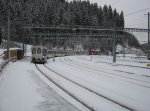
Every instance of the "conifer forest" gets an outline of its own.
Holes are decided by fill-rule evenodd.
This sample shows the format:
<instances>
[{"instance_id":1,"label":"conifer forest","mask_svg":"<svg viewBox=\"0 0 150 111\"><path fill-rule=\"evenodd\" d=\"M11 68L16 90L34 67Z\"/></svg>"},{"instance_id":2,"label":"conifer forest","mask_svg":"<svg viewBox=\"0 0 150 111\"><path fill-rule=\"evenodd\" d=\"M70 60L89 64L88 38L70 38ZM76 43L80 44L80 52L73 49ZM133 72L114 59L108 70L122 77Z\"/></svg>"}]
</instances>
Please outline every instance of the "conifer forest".
<instances>
[{"instance_id":1,"label":"conifer forest","mask_svg":"<svg viewBox=\"0 0 150 111\"><path fill-rule=\"evenodd\" d=\"M99 4L95 3L91 3L87 0L88 1L74 0L70 2L66 0L0 0L0 29L1 27L0 33L4 32L3 33L3 38L7 38L7 33L8 11L10 11L10 17L11 25L10 23L11 36L11 40L17 41L21 41L24 36L28 36L29 32L24 32L22 27L31 26L81 26L108 27L114 27L114 23L117 27L124 28L125 23L124 20L124 14L122 10L119 14L116 9L112 9L112 7L110 6L105 5L102 7L97 5ZM138 46L139 45L138 41L134 38L134 36L127 33L129 36L128 37L129 41L130 39L134 39L133 42L137 44L134 44L134 45ZM130 43L130 45L133 45L133 43ZM27 43L29 42L27 39Z\"/></svg>"}]
</instances>

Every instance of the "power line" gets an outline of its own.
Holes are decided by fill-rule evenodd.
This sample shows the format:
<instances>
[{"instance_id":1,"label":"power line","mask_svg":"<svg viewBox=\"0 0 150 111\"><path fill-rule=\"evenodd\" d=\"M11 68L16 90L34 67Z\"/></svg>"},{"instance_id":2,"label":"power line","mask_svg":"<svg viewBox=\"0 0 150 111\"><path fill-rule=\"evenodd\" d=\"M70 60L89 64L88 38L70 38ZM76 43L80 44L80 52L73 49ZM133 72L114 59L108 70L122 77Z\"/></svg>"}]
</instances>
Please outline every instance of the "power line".
<instances>
[{"instance_id":1,"label":"power line","mask_svg":"<svg viewBox=\"0 0 150 111\"><path fill-rule=\"evenodd\" d=\"M121 1L119 0L116 1L111 4L111 6L116 4Z\"/></svg>"},{"instance_id":2,"label":"power line","mask_svg":"<svg viewBox=\"0 0 150 111\"><path fill-rule=\"evenodd\" d=\"M142 12L146 10L149 10L150 8L147 8L140 10L130 13L124 16L129 16Z\"/></svg>"}]
</instances>

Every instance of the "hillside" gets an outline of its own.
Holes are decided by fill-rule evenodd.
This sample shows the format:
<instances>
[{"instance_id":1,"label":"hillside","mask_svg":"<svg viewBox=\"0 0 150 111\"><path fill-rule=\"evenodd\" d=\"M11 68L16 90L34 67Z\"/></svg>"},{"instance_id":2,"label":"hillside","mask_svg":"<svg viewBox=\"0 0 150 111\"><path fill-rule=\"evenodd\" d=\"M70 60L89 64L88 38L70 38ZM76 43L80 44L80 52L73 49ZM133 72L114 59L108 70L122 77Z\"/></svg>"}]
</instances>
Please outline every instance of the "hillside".
<instances>
[{"instance_id":1,"label":"hillside","mask_svg":"<svg viewBox=\"0 0 150 111\"><path fill-rule=\"evenodd\" d=\"M77 26L75 25L82 26L87 26L110 27L114 28L114 24L116 24L116 27L124 27L124 15L123 11L119 14L116 9L112 9L112 7L106 5L102 7L97 5L97 3L90 3L89 1L85 1L75 0L71 2L70 2L63 0L18 0L11 0L10 7L10 17L11 23L10 27L11 31L11 40L20 42L24 41L27 43L31 44L29 40L28 40L30 36L31 36L29 32L25 32L22 27L27 26L57 26L63 26L61 25L70 26ZM3 31L0 38L2 38L2 35L3 35L3 38L7 38L7 29L8 5L7 1L4 1L0 0L0 25L0 30L4 30ZM137 42L136 38L131 35L126 37L129 41L129 45L134 46L135 41L136 42L135 47L137 47ZM131 39L132 37L132 41L131 43ZM130 35L129 32L128 35Z\"/></svg>"}]
</instances>

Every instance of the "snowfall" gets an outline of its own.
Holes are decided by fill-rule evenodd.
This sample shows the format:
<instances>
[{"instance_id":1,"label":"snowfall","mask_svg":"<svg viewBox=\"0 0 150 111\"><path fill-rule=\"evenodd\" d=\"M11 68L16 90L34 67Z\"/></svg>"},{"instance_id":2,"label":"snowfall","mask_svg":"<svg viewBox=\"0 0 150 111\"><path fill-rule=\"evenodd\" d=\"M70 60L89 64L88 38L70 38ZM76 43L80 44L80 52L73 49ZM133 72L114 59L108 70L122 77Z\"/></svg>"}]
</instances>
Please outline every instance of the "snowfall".
<instances>
[{"instance_id":1,"label":"snowfall","mask_svg":"<svg viewBox=\"0 0 150 111\"><path fill-rule=\"evenodd\" d=\"M143 59L138 59L133 57L117 58L117 62L115 63L112 62L112 57L108 56L98 56L82 55L78 56L74 55L74 56L59 57L55 58L55 62L51 57L45 65L61 75L61 76L57 75L53 72L49 70L41 64L37 65L46 75L62 87L81 101L92 108L96 111L126 111L130 110L137 111L150 111L150 67L146 66L150 63L150 61ZM39 72L34 64L30 62L30 56L26 56L25 59L18 61L14 62L10 62L3 70L0 74L0 111L90 111L89 109L66 93L61 89L55 85L41 73ZM78 84L87 88L80 87L76 84ZM91 92L85 88L92 90L93 92ZM1 59L0 62L4 62ZM122 106L128 107L128 109ZM65 80L62 76L66 78ZM98 96L97 94L102 95ZM120 105L116 104L119 103ZM93 93L94 92L98 94Z\"/></svg>"}]
</instances>

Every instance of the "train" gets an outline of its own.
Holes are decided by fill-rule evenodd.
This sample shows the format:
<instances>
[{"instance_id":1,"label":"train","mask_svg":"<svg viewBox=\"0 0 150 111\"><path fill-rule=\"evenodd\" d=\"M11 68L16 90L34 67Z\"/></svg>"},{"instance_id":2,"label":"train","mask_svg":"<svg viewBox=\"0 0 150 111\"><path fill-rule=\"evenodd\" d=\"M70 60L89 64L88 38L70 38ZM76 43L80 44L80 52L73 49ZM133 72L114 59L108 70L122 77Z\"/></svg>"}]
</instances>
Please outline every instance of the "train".
<instances>
[{"instance_id":1,"label":"train","mask_svg":"<svg viewBox=\"0 0 150 111\"><path fill-rule=\"evenodd\" d=\"M87 53L87 51L70 51L62 50L56 51L52 50L48 50L47 53L48 58L59 57L67 56L78 55L86 55Z\"/></svg>"},{"instance_id":2,"label":"train","mask_svg":"<svg viewBox=\"0 0 150 111\"><path fill-rule=\"evenodd\" d=\"M43 64L47 62L47 48L42 46L33 46L31 49L32 54L31 61L33 63L43 63Z\"/></svg>"}]
</instances>

